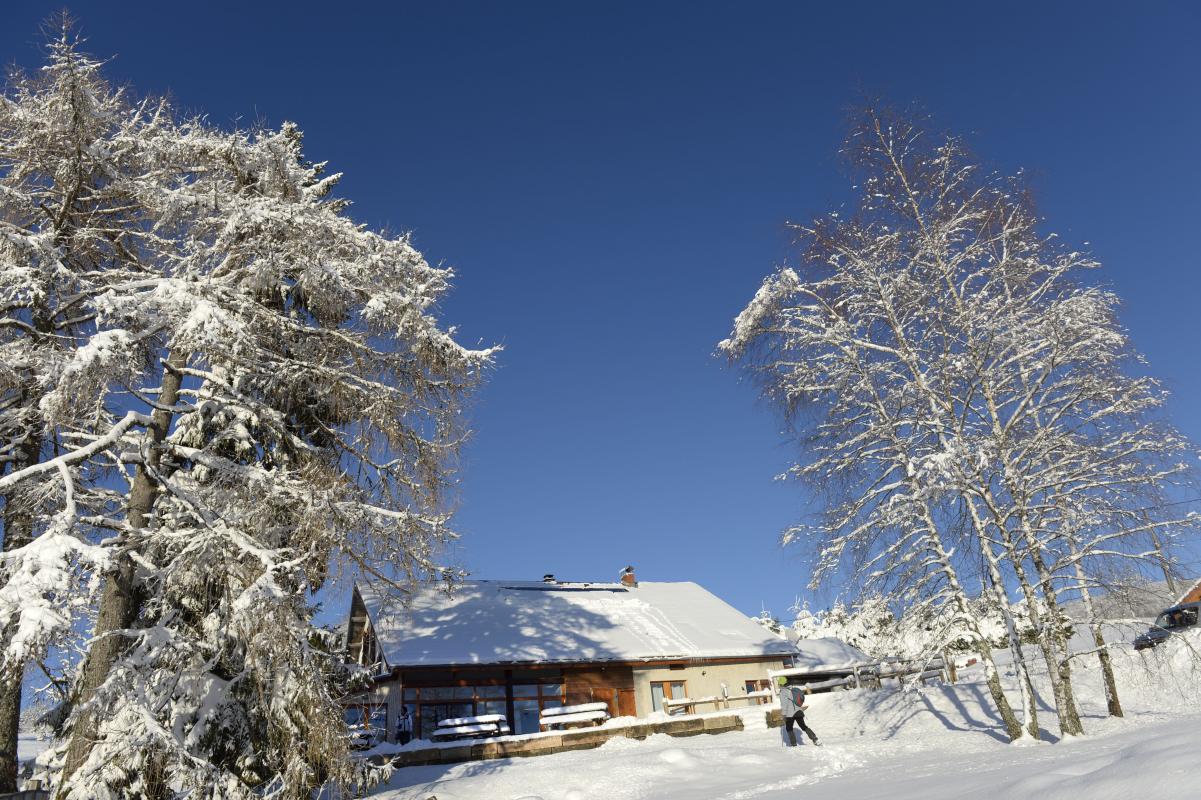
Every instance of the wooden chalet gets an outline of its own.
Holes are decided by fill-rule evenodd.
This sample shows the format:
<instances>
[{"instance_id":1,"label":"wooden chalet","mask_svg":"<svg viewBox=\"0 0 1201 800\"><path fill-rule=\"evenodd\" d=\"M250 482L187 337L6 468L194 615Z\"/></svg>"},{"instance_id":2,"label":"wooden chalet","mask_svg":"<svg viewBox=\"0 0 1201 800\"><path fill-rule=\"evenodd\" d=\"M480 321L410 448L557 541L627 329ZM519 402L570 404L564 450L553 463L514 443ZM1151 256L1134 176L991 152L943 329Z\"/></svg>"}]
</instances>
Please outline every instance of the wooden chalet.
<instances>
[{"instance_id":1,"label":"wooden chalet","mask_svg":"<svg viewBox=\"0 0 1201 800\"><path fill-rule=\"evenodd\" d=\"M542 709L604 701L612 717L642 717L669 710L666 701L685 697L736 696L767 688L768 672L789 666L795 651L790 641L777 637L694 582L637 582L629 570L618 583L559 582L549 575L541 582L477 581L462 583L451 593L433 586L419 588L405 603L383 587L361 582L354 589L347 631L347 650L350 660L371 668L375 675L371 690L356 700L366 717L393 739L400 706L405 705L414 717L414 737L427 739L440 719L503 713L514 734L538 732Z\"/></svg>"}]
</instances>

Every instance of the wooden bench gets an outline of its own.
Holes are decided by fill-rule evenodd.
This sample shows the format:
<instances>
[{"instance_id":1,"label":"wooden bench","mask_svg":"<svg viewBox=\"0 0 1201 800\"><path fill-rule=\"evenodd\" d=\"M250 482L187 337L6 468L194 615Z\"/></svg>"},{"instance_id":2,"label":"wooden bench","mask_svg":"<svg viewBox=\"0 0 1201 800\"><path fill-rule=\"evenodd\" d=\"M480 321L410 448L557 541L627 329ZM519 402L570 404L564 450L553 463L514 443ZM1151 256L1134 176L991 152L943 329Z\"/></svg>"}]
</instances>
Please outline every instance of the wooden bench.
<instances>
[{"instance_id":1,"label":"wooden bench","mask_svg":"<svg viewBox=\"0 0 1201 800\"><path fill-rule=\"evenodd\" d=\"M498 714L491 714L472 717L442 719L431 735L432 740L439 741L507 735L511 732L505 716Z\"/></svg>"},{"instance_id":2,"label":"wooden bench","mask_svg":"<svg viewBox=\"0 0 1201 800\"><path fill-rule=\"evenodd\" d=\"M540 727L545 730L561 729L572 725L601 724L609 719L608 704L603 702L582 704L543 709L540 715Z\"/></svg>"}]
</instances>

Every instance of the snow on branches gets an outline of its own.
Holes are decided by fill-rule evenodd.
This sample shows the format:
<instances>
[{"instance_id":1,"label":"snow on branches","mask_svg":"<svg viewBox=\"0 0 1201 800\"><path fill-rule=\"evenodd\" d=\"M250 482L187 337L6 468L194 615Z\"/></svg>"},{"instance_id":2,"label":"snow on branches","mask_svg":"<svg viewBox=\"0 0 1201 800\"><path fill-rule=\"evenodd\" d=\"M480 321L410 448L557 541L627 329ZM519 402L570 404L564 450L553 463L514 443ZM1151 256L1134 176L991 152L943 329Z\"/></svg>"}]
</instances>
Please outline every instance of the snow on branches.
<instances>
[{"instance_id":1,"label":"snow on branches","mask_svg":"<svg viewBox=\"0 0 1201 800\"><path fill-rule=\"evenodd\" d=\"M946 606L981 643L988 638L968 587L975 580L1005 618L1018 667L1024 665L1007 591L1016 587L1031 616L1047 661L1064 734L1080 733L1066 654L1060 596L1078 594L1112 561L1149 559L1148 532L1183 534L1196 517L1172 514L1161 498L1185 473L1186 441L1157 416L1164 397L1155 381L1139 374L1140 362L1116 320L1117 297L1085 282L1098 263L1047 236L1019 179L984 172L955 137L939 137L902 115L868 109L843 146L859 190L859 205L851 215L830 214L796 228L803 245L800 263L768 278L718 349L756 374L768 395L795 419L804 456L791 472L828 498L823 518L790 531L785 539L809 542L815 553L815 583L850 570L869 592L883 592L902 605ZM1018 733L997 685L993 695L1014 736ZM1031 699L1023 697L1028 731L1037 733Z\"/></svg>"},{"instance_id":2,"label":"snow on branches","mask_svg":"<svg viewBox=\"0 0 1201 800\"><path fill-rule=\"evenodd\" d=\"M200 118L182 119L163 100L134 101L105 82L100 67L65 37L50 46L48 66L33 78L17 77L0 102L0 491L4 504L5 552L0 563L0 632L9 675L71 635L103 582L92 639L74 687L63 745L52 757L62 798L203 791L209 797L305 797L321 782L353 780L338 704L338 664L311 623L311 598L337 559L409 580L443 576L438 554L449 537L444 492L452 485L456 452L465 435L460 409L493 360L494 350L463 348L439 322L435 311L453 276L426 261L407 237L383 237L348 218L345 202L330 196L340 177L305 159L299 128L225 132Z\"/></svg>"}]
</instances>

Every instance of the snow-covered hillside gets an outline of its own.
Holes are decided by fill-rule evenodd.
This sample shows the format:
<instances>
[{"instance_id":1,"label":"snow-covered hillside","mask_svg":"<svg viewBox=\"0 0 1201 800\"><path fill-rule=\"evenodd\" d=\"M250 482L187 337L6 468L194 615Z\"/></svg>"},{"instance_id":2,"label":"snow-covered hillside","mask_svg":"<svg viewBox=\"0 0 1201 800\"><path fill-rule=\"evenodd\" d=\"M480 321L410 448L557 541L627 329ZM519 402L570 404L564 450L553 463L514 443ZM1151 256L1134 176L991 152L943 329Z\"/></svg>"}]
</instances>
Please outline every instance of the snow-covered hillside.
<instances>
[{"instance_id":1,"label":"snow-covered hillside","mask_svg":"<svg viewBox=\"0 0 1201 800\"><path fill-rule=\"evenodd\" d=\"M739 733L678 739L659 735L642 742L618 738L597 749L543 757L400 769L373 800L463 800L486 797L508 800L730 800L804 797L808 800L859 798L930 800L979 796L1057 800L1152 797L1180 798L1201 796L1201 784L1195 777L1196 730L1201 723L1201 633L1142 654L1120 647L1115 653L1126 719L1106 718L1102 686L1090 656L1079 659L1081 697L1088 736L1057 742L1050 704L1039 703L1040 723L1050 744L1023 746L1006 745L1002 727L992 715L980 670L964 670L960 684L905 691L850 691L813 696L807 718L824 745L784 748L779 731L765 728L761 712L747 712L748 729Z\"/></svg>"}]
</instances>

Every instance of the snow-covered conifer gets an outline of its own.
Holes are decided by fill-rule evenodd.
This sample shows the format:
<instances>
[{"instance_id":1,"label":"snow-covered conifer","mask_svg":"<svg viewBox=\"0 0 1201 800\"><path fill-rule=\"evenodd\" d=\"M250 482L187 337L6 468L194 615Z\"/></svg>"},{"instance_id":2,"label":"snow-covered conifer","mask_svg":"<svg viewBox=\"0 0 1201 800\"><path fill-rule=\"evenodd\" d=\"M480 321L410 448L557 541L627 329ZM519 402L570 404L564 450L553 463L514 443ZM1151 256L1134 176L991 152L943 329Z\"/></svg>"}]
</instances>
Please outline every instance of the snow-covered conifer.
<instances>
[{"instance_id":1,"label":"snow-covered conifer","mask_svg":"<svg viewBox=\"0 0 1201 800\"><path fill-rule=\"evenodd\" d=\"M60 798L162 796L199 791L209 797L304 797L325 781L355 781L341 722L337 658L311 623L313 596L339 561L398 581L451 576L438 559L449 537L445 497L463 435L462 404L492 359L492 350L464 348L436 320L436 303L449 287L450 271L429 265L406 237L382 237L347 218L346 203L330 195L339 178L305 159L299 128L224 132L199 119L180 119L161 101L131 104L100 80L98 67L65 38L52 47L50 68L6 98L0 134L22 143L29 157L0 163L0 179L19 190L58 192L48 204L12 191L3 194L6 256L0 287L7 321L0 344L27 356L28 370L5 370L2 455L18 453L25 426L46 439L37 453L21 462L9 458L0 485L6 499L34 491L29 543L9 551L0 599L13 664L31 656L11 643L28 640L42 649L71 630L71 603L86 604L97 581L103 580L94 631L76 683L63 745L48 758ZM36 582L42 597L57 599L55 626L35 639L13 635L35 615L7 602ZM51 149L34 135L57 124L54 111L89 122L67 146ZM62 324L44 344L35 334L33 303L47 303ZM45 271L52 293L20 293L21 274ZM56 233L54 211L61 209L69 227ZM71 107L72 91L92 105Z\"/></svg>"},{"instance_id":2,"label":"snow-covered conifer","mask_svg":"<svg viewBox=\"0 0 1201 800\"><path fill-rule=\"evenodd\" d=\"M15 74L0 101L0 478L33 467L58 450L74 445L109 424L101 391L72 412L46 416L42 403L64 377L68 365L95 326L95 300L113 282L127 279L138 221L117 178L123 171L124 154L109 145L136 117L121 94L107 86L100 74L100 64L76 52L65 37L50 44L47 66L33 77ZM28 663L42 659L49 648L74 635L74 614L89 605L96 569L107 557L86 535L112 498L94 482L99 473L80 462L40 472L20 482L7 481L0 491L5 550L0 568L0 791L15 790L15 737L23 671Z\"/></svg>"}]
</instances>

